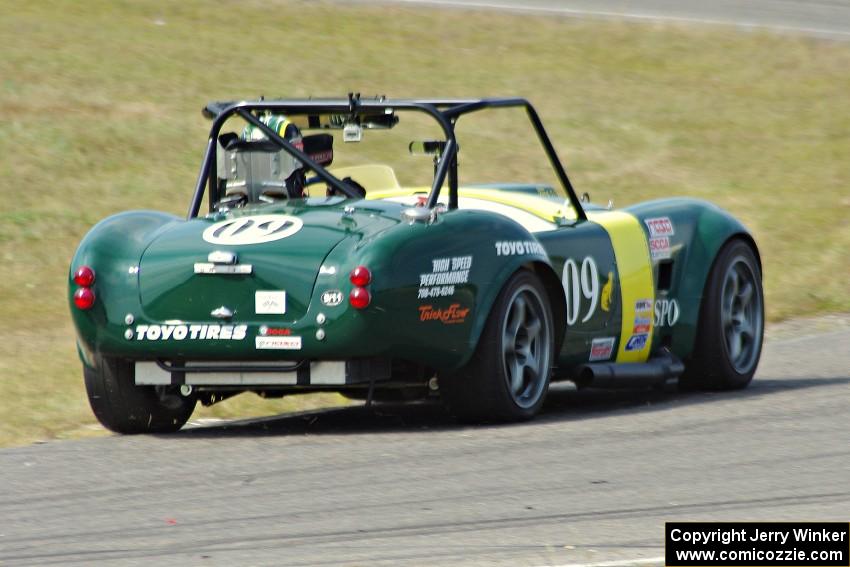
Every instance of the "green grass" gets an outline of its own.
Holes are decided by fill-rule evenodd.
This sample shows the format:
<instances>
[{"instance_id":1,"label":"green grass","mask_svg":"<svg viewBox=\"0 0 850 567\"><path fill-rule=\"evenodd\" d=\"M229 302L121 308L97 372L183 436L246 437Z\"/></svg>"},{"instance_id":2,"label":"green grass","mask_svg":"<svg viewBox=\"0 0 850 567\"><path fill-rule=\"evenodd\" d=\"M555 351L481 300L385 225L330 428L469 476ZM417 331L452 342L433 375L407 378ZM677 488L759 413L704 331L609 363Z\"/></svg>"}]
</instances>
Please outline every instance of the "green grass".
<instances>
[{"instance_id":1,"label":"green grass","mask_svg":"<svg viewBox=\"0 0 850 567\"><path fill-rule=\"evenodd\" d=\"M589 191L595 200L621 205L656 197L687 195L709 199L732 211L752 228L763 252L768 316L774 321L802 314L850 310L848 255L850 248L850 73L850 44L721 28L639 24L393 7L358 7L318 2L1 2L0 36L8 38L0 64L0 319L0 445L98 432L85 400L63 289L69 261L78 240L100 218L125 209L148 208L184 213L194 182L208 127L199 110L207 100L271 96L343 95L350 90L400 97L522 95L535 102L579 191ZM253 415L339 401L334 398L274 402L241 396L198 415ZM516 147L516 160L486 164L492 175L515 177L514 167L534 148Z\"/></svg>"}]
</instances>

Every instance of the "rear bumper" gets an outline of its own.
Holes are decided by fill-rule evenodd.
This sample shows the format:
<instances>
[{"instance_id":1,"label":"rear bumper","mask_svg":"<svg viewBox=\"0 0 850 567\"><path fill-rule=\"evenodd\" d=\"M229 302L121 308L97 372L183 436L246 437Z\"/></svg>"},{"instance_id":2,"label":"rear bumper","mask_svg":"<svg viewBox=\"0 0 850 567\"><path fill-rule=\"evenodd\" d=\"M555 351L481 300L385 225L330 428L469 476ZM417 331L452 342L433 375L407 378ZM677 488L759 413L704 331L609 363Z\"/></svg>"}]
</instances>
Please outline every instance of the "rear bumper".
<instances>
[{"instance_id":1,"label":"rear bumper","mask_svg":"<svg viewBox=\"0 0 850 567\"><path fill-rule=\"evenodd\" d=\"M135 384L142 386L171 386L186 385L215 387L219 386L253 388L288 386L344 386L389 381L391 377L391 361L387 359L354 359L346 361L305 361L274 366L260 362L238 362L200 361L174 365L158 361L140 361L135 363Z\"/></svg>"}]
</instances>

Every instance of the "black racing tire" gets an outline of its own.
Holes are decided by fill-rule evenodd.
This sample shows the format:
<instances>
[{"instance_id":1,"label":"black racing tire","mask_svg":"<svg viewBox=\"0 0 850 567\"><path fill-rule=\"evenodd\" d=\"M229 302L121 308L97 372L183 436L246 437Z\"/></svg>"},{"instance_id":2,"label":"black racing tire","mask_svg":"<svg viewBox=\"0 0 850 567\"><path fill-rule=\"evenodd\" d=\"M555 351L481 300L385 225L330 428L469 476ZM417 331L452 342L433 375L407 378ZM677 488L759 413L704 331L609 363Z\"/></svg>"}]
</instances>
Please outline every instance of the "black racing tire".
<instances>
[{"instance_id":1,"label":"black racing tire","mask_svg":"<svg viewBox=\"0 0 850 567\"><path fill-rule=\"evenodd\" d=\"M530 271L520 270L511 277L502 289L491 310L476 349L469 363L458 372L440 376L440 392L449 411L462 422L502 422L527 420L533 418L541 408L547 394L555 352L555 336L552 311L546 291L539 278Z\"/></svg>"},{"instance_id":2,"label":"black racing tire","mask_svg":"<svg viewBox=\"0 0 850 567\"><path fill-rule=\"evenodd\" d=\"M152 433L164 433L178 431L191 416L197 401L195 397L183 397L177 391L151 386L137 386L134 382L134 366L132 361L97 356L95 362L97 367L93 369L84 364L84 376L89 402L94 413L100 423L109 430L125 434Z\"/></svg>"},{"instance_id":3,"label":"black racing tire","mask_svg":"<svg viewBox=\"0 0 850 567\"><path fill-rule=\"evenodd\" d=\"M725 244L715 259L705 287L696 336L694 352L686 364L686 370L678 382L682 390L733 390L746 388L751 381L759 361L762 347L764 327L764 305L761 270L755 253L750 243L740 239L733 239Z\"/></svg>"}]
</instances>

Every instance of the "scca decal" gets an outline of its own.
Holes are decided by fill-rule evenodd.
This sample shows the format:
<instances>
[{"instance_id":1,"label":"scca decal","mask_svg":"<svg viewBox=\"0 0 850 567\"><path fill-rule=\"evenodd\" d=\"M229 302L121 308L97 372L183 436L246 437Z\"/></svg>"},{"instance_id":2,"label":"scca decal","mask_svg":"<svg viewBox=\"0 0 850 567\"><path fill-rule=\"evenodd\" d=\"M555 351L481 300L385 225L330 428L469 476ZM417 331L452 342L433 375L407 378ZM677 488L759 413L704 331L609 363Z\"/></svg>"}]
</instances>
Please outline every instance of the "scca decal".
<instances>
[{"instance_id":1,"label":"scca decal","mask_svg":"<svg viewBox=\"0 0 850 567\"><path fill-rule=\"evenodd\" d=\"M202 236L204 240L213 244L232 245L238 245L257 244L275 241L291 236L301 230L303 223L299 218L287 215L254 215L226 220L213 224L204 231Z\"/></svg>"},{"instance_id":2,"label":"scca decal","mask_svg":"<svg viewBox=\"0 0 850 567\"><path fill-rule=\"evenodd\" d=\"M136 325L135 330L135 340L140 341L144 340L151 341L164 341L173 340L177 341L188 340L241 340L246 339L247 325L208 325L194 324L192 325Z\"/></svg>"}]
</instances>

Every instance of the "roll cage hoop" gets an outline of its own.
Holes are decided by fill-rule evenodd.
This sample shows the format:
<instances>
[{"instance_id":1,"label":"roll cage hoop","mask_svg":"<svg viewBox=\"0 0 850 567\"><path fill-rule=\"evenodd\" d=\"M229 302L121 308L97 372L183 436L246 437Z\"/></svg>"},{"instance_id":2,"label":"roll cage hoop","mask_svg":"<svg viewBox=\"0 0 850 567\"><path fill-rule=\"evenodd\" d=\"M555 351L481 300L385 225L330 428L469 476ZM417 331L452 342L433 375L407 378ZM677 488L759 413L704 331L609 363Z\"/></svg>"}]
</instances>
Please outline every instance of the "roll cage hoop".
<instances>
[{"instance_id":1,"label":"roll cage hoop","mask_svg":"<svg viewBox=\"0 0 850 567\"><path fill-rule=\"evenodd\" d=\"M489 108L523 107L558 178L565 190L578 218L583 220L587 218L580 201L534 107L524 98L444 99L391 100L385 98L365 99L350 93L347 99L291 99L209 103L203 110L204 115L213 120L204 156L187 217L191 219L198 215L206 187L210 190L210 209L219 200L218 189L215 179L217 152L216 144L222 127L228 118L237 115L260 130L266 137L289 154L303 163L323 181L350 198L357 198L351 187L329 173L326 169L309 158L307 154L292 145L261 121L255 113L270 112L291 115L322 113L355 116L366 111L411 110L423 112L434 118L443 130L446 142L436 167L433 183L425 204L430 209L437 205L443 183L448 177L449 209L458 208L457 143L454 130L456 122L461 116Z\"/></svg>"}]
</instances>

